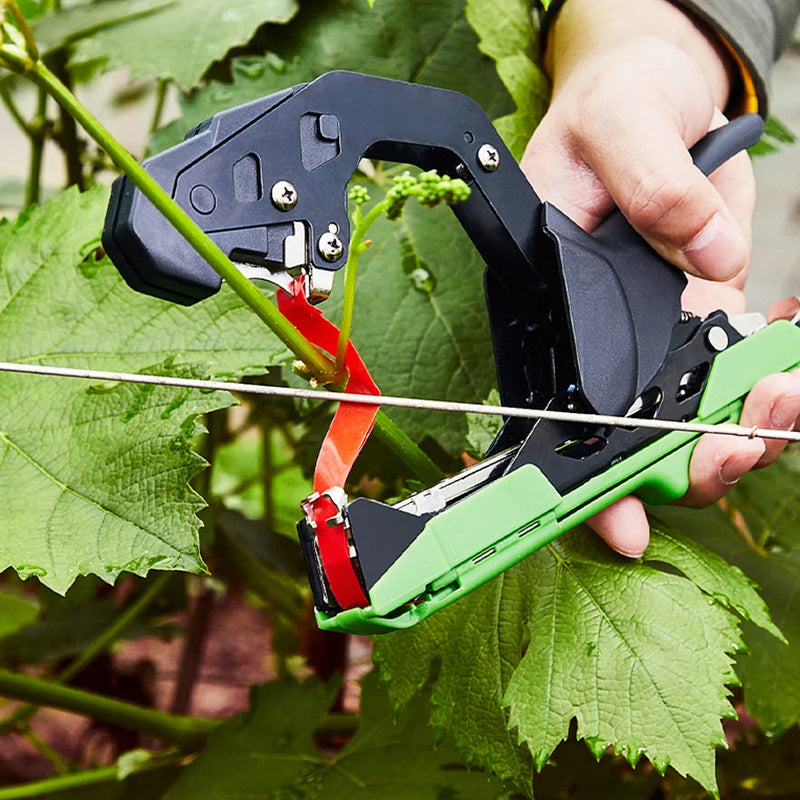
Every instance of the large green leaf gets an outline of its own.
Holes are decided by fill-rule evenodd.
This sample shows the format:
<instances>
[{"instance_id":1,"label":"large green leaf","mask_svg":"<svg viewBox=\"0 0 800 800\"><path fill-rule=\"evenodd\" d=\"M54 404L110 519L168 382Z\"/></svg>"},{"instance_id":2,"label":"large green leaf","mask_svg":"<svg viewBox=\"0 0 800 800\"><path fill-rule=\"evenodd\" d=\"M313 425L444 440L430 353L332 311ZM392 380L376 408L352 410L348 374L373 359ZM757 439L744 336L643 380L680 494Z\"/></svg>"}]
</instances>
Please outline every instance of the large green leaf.
<instances>
[{"instance_id":1,"label":"large green leaf","mask_svg":"<svg viewBox=\"0 0 800 800\"><path fill-rule=\"evenodd\" d=\"M198 549L196 512L203 504L186 482L204 463L191 450L198 415L233 402L224 394L127 385L95 386L75 380L5 374L0 377L0 503L3 507L0 570L13 566L21 576L38 575L44 584L63 593L78 575L92 573L111 583L123 569L144 575L150 568L204 570ZM72 189L16 223L0 226L0 356L3 360L114 369L198 373L190 364L205 363L204 371L227 375L263 371L264 366L285 359L284 350L269 338L255 318L226 292L193 308L182 308L131 292L107 260L96 261L93 254L107 201L107 190L99 189L82 195Z\"/></svg>"},{"instance_id":2,"label":"large green leaf","mask_svg":"<svg viewBox=\"0 0 800 800\"><path fill-rule=\"evenodd\" d=\"M294 0L239 0L235 3L222 3L217 0L175 0L154 14L118 17L117 24L98 26L86 37L77 42L71 64L101 61L110 69L121 66L130 66L132 79L150 75L175 81L181 88L188 89L196 85L211 64L223 58L230 49L247 43L263 23L286 23L296 14L298 5ZM122 5L118 1L100 4L111 8Z\"/></svg>"},{"instance_id":3,"label":"large green leaf","mask_svg":"<svg viewBox=\"0 0 800 800\"><path fill-rule=\"evenodd\" d=\"M509 98L495 72L492 61L477 51L477 39L463 16L464 0L395 0L379 3L371 10L365 0L322 0L307 4L288 26L267 29L258 40L265 57L250 57L234 62L232 84L213 82L183 101L183 116L157 134L153 143L158 150L179 142L189 128L221 110L315 78L327 71L338 69L350 70L455 89L469 94L493 117L512 110Z\"/></svg>"},{"instance_id":4,"label":"large green leaf","mask_svg":"<svg viewBox=\"0 0 800 800\"><path fill-rule=\"evenodd\" d=\"M0 571L13 566L21 577L35 576L55 591L64 592L78 575L95 574L112 583L123 569L144 576L151 568L203 571L196 534L199 524L195 514L205 503L188 487L188 481L204 464L191 450L194 437L203 429L194 421L201 414L229 404L233 399L222 394L185 393L125 385L95 390L76 380L54 386L52 379L14 374L0 380L0 503L3 507L3 535L0 544Z\"/></svg>"},{"instance_id":5,"label":"large green leaf","mask_svg":"<svg viewBox=\"0 0 800 800\"><path fill-rule=\"evenodd\" d=\"M498 781L488 779L483 773L467 770L451 740L436 738L427 724L427 695L423 694L410 703L400 714L396 714L384 687L378 687L378 676L373 671L365 680L362 688L361 715L357 734L337 757L322 782L318 796L326 800L360 797L378 800L488 800L507 796Z\"/></svg>"},{"instance_id":6,"label":"large green leaf","mask_svg":"<svg viewBox=\"0 0 800 800\"><path fill-rule=\"evenodd\" d=\"M455 604L411 630L380 640L376 655L396 702L405 703L425 681L433 662L442 664L433 690L432 723L451 732L468 757L526 786L527 767L515 744L518 737L540 769L576 720L578 734L598 757L610 746L635 764L644 755L662 772L669 763L680 773L690 775L714 791L714 749L725 743L719 718L733 715L726 686L737 682L731 658L740 648L739 617L730 608L769 626L751 583L739 571L721 562L714 563L727 587L724 603L704 590L704 580L694 578L708 569L709 557L698 548L686 545L676 555L658 533L654 533L654 563L632 562L614 554L585 530L574 531L516 566L474 594L470 601Z\"/></svg>"},{"instance_id":7,"label":"large green leaf","mask_svg":"<svg viewBox=\"0 0 800 800\"><path fill-rule=\"evenodd\" d=\"M738 658L737 671L743 682L745 700L748 710L771 736L777 735L800 721L800 551L800 453L793 451L785 454L778 463L766 470L748 474L728 496L724 509L718 506L699 512L670 507L660 508L655 512L661 523L669 523L671 529L683 531L740 568L759 585L774 620L788 641L788 645L755 628L746 632L748 644L752 652Z\"/></svg>"},{"instance_id":8,"label":"large green leaf","mask_svg":"<svg viewBox=\"0 0 800 800\"><path fill-rule=\"evenodd\" d=\"M437 742L426 724L424 702L411 703L397 719L384 692L369 678L362 693L362 713L356 735L341 752L329 759L316 747L313 737L336 693L318 684L271 683L253 689L250 713L215 730L205 751L186 769L165 797L169 800L203 800L222 797L255 800L279 798L334 800L370 799L377 800L446 800L488 800L505 796L501 786L484 775L466 770L454 748L446 742Z\"/></svg>"}]
</instances>

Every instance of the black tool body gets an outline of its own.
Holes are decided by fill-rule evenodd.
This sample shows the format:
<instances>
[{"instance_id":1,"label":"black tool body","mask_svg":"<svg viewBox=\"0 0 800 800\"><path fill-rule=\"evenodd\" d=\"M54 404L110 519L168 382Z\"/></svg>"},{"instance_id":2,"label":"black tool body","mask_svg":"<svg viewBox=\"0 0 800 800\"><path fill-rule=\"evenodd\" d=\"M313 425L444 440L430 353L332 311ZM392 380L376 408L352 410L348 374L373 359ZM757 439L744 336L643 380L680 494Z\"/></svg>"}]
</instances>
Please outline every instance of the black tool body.
<instances>
[{"instance_id":1,"label":"black tool body","mask_svg":"<svg viewBox=\"0 0 800 800\"><path fill-rule=\"evenodd\" d=\"M590 235L550 204L540 201L482 109L460 93L346 72L336 72L218 114L190 132L184 142L144 162L147 170L246 275L288 286L290 279L304 273L312 301L322 301L330 291L334 273L345 264L349 234L347 184L362 157L402 162L464 178L472 188L470 198L452 208L486 263L485 286L501 398L504 405L676 419L693 417L715 352L708 342L708 331L720 327L731 344L741 336L720 312L704 321L682 315L680 301L686 277L655 254L617 211ZM102 242L132 288L174 302L190 305L217 292L220 279L124 175L114 185ZM608 467L651 440L656 434L562 423L508 420L491 449L487 467L465 492L471 492L524 464L535 463L558 491L564 491ZM357 499L349 504L354 540L363 539L362 570L376 575L413 540L422 518ZM708 174L736 152L757 142L763 127L761 119L749 114L708 135L692 152L698 167ZM383 540L396 542L370 565L366 530L379 515ZM325 575L312 574L319 606L325 606Z\"/></svg>"}]
</instances>

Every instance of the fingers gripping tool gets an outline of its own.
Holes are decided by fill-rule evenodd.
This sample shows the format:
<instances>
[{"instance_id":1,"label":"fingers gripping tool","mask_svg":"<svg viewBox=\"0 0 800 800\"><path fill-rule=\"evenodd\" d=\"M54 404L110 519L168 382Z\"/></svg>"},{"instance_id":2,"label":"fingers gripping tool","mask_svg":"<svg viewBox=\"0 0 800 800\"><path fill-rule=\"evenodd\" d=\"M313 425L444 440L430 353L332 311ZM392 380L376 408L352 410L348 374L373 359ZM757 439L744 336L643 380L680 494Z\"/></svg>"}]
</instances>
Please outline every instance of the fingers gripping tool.
<instances>
[{"instance_id":1,"label":"fingers gripping tool","mask_svg":"<svg viewBox=\"0 0 800 800\"><path fill-rule=\"evenodd\" d=\"M144 167L249 278L269 280L285 290L282 308L318 328L313 340L331 353L332 334L313 307L331 293L335 272L345 264L348 245L347 184L362 157L400 162L461 177L472 187L469 198L451 208L486 263L485 291L502 404L509 406L716 423L738 420L744 396L761 376L795 367L800 361L800 329L788 322L759 325L716 311L703 320L680 310L685 276L657 256L617 210L589 235L552 205L539 199L481 108L460 93L346 72L335 72L218 114L190 131L184 142L146 161ZM688 485L688 462L697 434L546 420L507 419L482 462L394 505L359 497L349 502L341 487L346 473L315 480L316 493L304 503L306 517L298 524L320 627L362 634L408 627L474 589L619 498L633 492L654 503L682 497ZM103 237L106 250L132 289L189 306L219 291L220 279L124 175L114 184ZM762 135L762 119L748 114L707 135L691 150L695 164L707 175ZM354 353L348 365L366 393L377 392Z\"/></svg>"}]
</instances>

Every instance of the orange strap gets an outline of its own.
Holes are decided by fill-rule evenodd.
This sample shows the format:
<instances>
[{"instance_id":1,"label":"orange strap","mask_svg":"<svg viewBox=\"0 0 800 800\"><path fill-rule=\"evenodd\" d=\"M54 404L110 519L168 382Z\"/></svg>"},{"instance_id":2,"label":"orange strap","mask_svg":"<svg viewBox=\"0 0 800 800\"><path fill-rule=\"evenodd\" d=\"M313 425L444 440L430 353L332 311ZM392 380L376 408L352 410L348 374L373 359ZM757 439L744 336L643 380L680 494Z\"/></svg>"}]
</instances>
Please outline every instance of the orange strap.
<instances>
[{"instance_id":1,"label":"orange strap","mask_svg":"<svg viewBox=\"0 0 800 800\"><path fill-rule=\"evenodd\" d=\"M340 403L321 447L315 467L314 484L315 496L303 504L315 528L320 556L332 593L342 608L363 607L369 603L351 561L347 533L343 522L334 522L338 512L335 502L324 492L343 485L373 426L378 406ZM278 290L278 307L282 314L314 345L331 354L337 351L339 329L305 298L302 278L294 281L291 287L293 294ZM348 343L345 365L349 374L347 390L359 394L376 395L380 394L363 361L352 343Z\"/></svg>"}]
</instances>

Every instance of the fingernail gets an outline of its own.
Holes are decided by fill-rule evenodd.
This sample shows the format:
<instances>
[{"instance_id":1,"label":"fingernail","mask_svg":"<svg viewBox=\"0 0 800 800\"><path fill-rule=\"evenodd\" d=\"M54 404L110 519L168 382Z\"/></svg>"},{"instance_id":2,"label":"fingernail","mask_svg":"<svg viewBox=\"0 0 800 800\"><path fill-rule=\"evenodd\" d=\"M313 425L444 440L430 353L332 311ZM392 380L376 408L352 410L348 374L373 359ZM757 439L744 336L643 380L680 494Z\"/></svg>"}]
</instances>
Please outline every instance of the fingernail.
<instances>
[{"instance_id":1,"label":"fingernail","mask_svg":"<svg viewBox=\"0 0 800 800\"><path fill-rule=\"evenodd\" d=\"M747 244L743 234L735 222L717 212L686 248L684 252L689 261L703 276L717 280L728 279L741 270L747 260L748 252Z\"/></svg>"},{"instance_id":2,"label":"fingernail","mask_svg":"<svg viewBox=\"0 0 800 800\"><path fill-rule=\"evenodd\" d=\"M789 393L780 396L776 401L770 410L769 423L773 429L782 430L793 430L800 414L800 395Z\"/></svg>"},{"instance_id":3,"label":"fingernail","mask_svg":"<svg viewBox=\"0 0 800 800\"><path fill-rule=\"evenodd\" d=\"M730 455L723 461L719 469L719 478L722 483L729 486L735 485L741 477L753 468L765 452L765 443L761 440L753 440L752 442L748 442L746 448Z\"/></svg>"}]
</instances>

